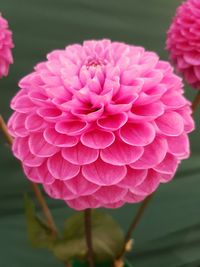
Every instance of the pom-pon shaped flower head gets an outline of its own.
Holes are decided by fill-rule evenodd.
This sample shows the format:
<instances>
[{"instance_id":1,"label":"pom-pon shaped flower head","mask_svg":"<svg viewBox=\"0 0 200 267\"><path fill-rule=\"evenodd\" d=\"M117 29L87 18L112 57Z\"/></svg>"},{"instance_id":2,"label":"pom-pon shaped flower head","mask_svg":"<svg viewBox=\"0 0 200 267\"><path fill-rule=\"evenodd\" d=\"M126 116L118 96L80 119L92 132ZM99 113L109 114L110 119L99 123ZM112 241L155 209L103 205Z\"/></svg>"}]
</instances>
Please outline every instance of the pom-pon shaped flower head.
<instances>
[{"instance_id":1,"label":"pom-pon shaped flower head","mask_svg":"<svg viewBox=\"0 0 200 267\"><path fill-rule=\"evenodd\" d=\"M13 44L12 37L12 33L9 29L8 26L8 22L1 16L1 12L0 15L0 78L4 77L2 76L7 76L9 71L9 65L13 63L12 51L11 51L14 46Z\"/></svg>"},{"instance_id":2,"label":"pom-pon shaped flower head","mask_svg":"<svg viewBox=\"0 0 200 267\"><path fill-rule=\"evenodd\" d=\"M182 5L177 8L176 14L168 31L167 36L167 41L166 46L170 53L171 60L173 61L178 71L183 74L185 79L193 88L200 89L200 0L186 0Z\"/></svg>"},{"instance_id":3,"label":"pom-pon shaped flower head","mask_svg":"<svg viewBox=\"0 0 200 267\"><path fill-rule=\"evenodd\" d=\"M16 157L22 161L24 171L30 180L37 183L42 183L47 193L53 198L65 200L70 207L78 210L101 207L116 208L121 206L125 203L132 203L139 202L156 190L160 183L164 183L171 180L181 160L188 157L189 151L188 133L192 131L194 127L189 102L183 97L182 82L180 78L173 73L173 69L168 62L160 61L154 52L146 52L143 48L106 40L87 41L80 45L67 46L65 50L57 50L47 55L47 61L36 65L34 72L22 79L19 84L21 89L13 99L11 105L14 112L9 121L8 125L10 132L14 138L13 152Z\"/></svg>"}]
</instances>

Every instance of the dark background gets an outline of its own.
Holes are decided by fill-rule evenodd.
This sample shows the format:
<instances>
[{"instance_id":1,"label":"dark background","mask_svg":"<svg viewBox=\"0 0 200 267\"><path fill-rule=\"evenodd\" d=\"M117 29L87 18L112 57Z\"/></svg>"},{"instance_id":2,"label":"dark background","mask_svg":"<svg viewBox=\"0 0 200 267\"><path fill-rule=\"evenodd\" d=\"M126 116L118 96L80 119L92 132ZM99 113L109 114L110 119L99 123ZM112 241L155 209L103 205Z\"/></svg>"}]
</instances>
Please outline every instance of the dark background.
<instances>
[{"instance_id":1,"label":"dark background","mask_svg":"<svg viewBox=\"0 0 200 267\"><path fill-rule=\"evenodd\" d=\"M132 44L145 46L149 50L155 50L162 59L167 59L167 54L164 48L165 44L166 32L176 8L182 1L172 0L0 0L0 10L9 21L14 34L15 47L14 52L15 64L11 67L10 76L0 81L0 111L6 119L10 116L9 101L18 90L17 85L19 79L31 71L34 65L38 62L44 60L46 53L54 49L63 48L68 44L94 38L98 39L107 37L113 40L123 41ZM191 135L192 143L192 157L188 160L183 162L175 178L171 183L161 186L152 201L134 235L135 245L133 252L128 256L134 267L200 267L200 167L199 162L200 158L199 125L197 131ZM0 267L46 267L63 266L54 259L52 255L44 250L34 250L29 244L27 238L23 204L23 193L31 190L19 167L1 138L0 145ZM122 226L126 229L138 205L128 205L120 209L110 211ZM72 212L61 201L54 201L47 199L58 224L62 225L63 220ZM186 96L192 100L196 92L186 87ZM199 111L196 115L196 120L199 119Z\"/></svg>"}]
</instances>

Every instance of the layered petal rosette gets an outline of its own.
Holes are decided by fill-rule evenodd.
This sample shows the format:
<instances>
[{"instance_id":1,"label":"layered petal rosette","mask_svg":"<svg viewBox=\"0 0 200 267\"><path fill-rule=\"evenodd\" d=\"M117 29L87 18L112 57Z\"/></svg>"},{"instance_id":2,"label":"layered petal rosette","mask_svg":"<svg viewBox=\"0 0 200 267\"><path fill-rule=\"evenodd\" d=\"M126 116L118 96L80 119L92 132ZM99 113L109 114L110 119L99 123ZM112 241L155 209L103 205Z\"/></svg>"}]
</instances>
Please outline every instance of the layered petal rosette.
<instances>
[{"instance_id":1,"label":"layered petal rosette","mask_svg":"<svg viewBox=\"0 0 200 267\"><path fill-rule=\"evenodd\" d=\"M20 90L10 103L14 112L8 123L9 130L14 138L13 153L23 164L24 172L31 181L43 184L45 190L51 197L64 200L71 207L78 210L101 207L112 208L120 207L125 203L133 203L141 201L150 194L156 190L160 183L166 183L172 179L181 160L189 156L189 148L188 133L193 130L194 124L191 115L190 103L183 97L182 80L173 73L173 69L168 62L160 61L154 52L146 52L144 48L106 40L86 41L81 45L77 44L68 46L63 50L56 50L47 55L47 61L38 64L33 72L19 82Z\"/></svg>"},{"instance_id":2,"label":"layered petal rosette","mask_svg":"<svg viewBox=\"0 0 200 267\"><path fill-rule=\"evenodd\" d=\"M185 79L193 88L200 89L200 0L188 0L178 7L176 14L168 31L167 36L167 41L166 46L170 53L170 56L176 67L179 72L182 73Z\"/></svg>"},{"instance_id":3,"label":"layered petal rosette","mask_svg":"<svg viewBox=\"0 0 200 267\"><path fill-rule=\"evenodd\" d=\"M9 71L9 65L13 63L12 48L14 47L12 39L12 32L9 30L8 23L0 14L0 78L4 77L2 76L7 76Z\"/></svg>"}]
</instances>

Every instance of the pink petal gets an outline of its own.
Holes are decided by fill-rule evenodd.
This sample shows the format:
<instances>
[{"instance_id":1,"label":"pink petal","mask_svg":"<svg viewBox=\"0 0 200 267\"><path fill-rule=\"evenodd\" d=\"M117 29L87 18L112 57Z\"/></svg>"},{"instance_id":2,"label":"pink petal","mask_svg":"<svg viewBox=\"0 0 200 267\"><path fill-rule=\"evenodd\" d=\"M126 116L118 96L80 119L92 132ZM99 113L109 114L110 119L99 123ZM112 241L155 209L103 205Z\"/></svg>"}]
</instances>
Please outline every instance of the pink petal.
<instances>
[{"instance_id":1,"label":"pink petal","mask_svg":"<svg viewBox=\"0 0 200 267\"><path fill-rule=\"evenodd\" d=\"M199 66L200 64L200 55L198 53L194 52L185 52L183 56L184 56L185 61L189 64L193 66Z\"/></svg>"},{"instance_id":2,"label":"pink petal","mask_svg":"<svg viewBox=\"0 0 200 267\"><path fill-rule=\"evenodd\" d=\"M13 114L8 123L8 127L11 131L10 130L11 134L14 134L14 136L24 137L28 135L29 134L24 124L27 117L27 115L26 114L18 113L13 113Z\"/></svg>"},{"instance_id":3,"label":"pink petal","mask_svg":"<svg viewBox=\"0 0 200 267\"><path fill-rule=\"evenodd\" d=\"M31 153L39 157L49 157L55 154L59 149L56 147L46 142L44 138L42 133L35 133L31 135L30 134L29 140L28 142Z\"/></svg>"},{"instance_id":4,"label":"pink petal","mask_svg":"<svg viewBox=\"0 0 200 267\"><path fill-rule=\"evenodd\" d=\"M64 182L65 181L56 180L51 184L43 184L43 186L46 192L51 198L58 199L70 200L75 198L76 197L66 186Z\"/></svg>"},{"instance_id":5,"label":"pink petal","mask_svg":"<svg viewBox=\"0 0 200 267\"><path fill-rule=\"evenodd\" d=\"M126 188L135 188L133 187L137 186L143 182L147 175L147 171L146 169L142 170L133 169L127 166L127 173L123 180L122 180L118 183L118 187L119 186Z\"/></svg>"},{"instance_id":6,"label":"pink petal","mask_svg":"<svg viewBox=\"0 0 200 267\"><path fill-rule=\"evenodd\" d=\"M104 109L104 108L102 105L101 107L94 111L89 112L88 109L74 108L71 109L72 114L85 121L89 122L98 120L103 113Z\"/></svg>"},{"instance_id":7,"label":"pink petal","mask_svg":"<svg viewBox=\"0 0 200 267\"><path fill-rule=\"evenodd\" d=\"M77 120L69 120L67 121L63 121L56 123L55 129L60 133L74 136L75 135L79 135L83 132L84 132L87 127L88 127L88 123L83 121Z\"/></svg>"},{"instance_id":8,"label":"pink petal","mask_svg":"<svg viewBox=\"0 0 200 267\"><path fill-rule=\"evenodd\" d=\"M159 173L161 174L160 181L162 183L168 183L169 182L174 178L175 174L176 173L165 174L167 173Z\"/></svg>"},{"instance_id":9,"label":"pink petal","mask_svg":"<svg viewBox=\"0 0 200 267\"><path fill-rule=\"evenodd\" d=\"M191 115L192 112L190 107L188 106L186 106L184 107L179 110L177 110L177 113L181 115L180 116L183 118L184 124L184 130L187 132L185 133L189 133L195 129L195 126L194 121Z\"/></svg>"},{"instance_id":10,"label":"pink petal","mask_svg":"<svg viewBox=\"0 0 200 267\"><path fill-rule=\"evenodd\" d=\"M44 138L48 143L54 145L52 146L65 147L70 147L75 146L78 142L78 138L74 136L70 136L65 134L62 134L58 132L53 128L47 128L44 132Z\"/></svg>"},{"instance_id":11,"label":"pink petal","mask_svg":"<svg viewBox=\"0 0 200 267\"><path fill-rule=\"evenodd\" d=\"M21 96L17 98L16 98L14 102L12 101L11 107L16 111L20 112L21 113L30 113L36 109L36 106L35 106L27 95L22 95L24 96Z\"/></svg>"},{"instance_id":12,"label":"pink petal","mask_svg":"<svg viewBox=\"0 0 200 267\"><path fill-rule=\"evenodd\" d=\"M120 129L120 136L122 140L128 144L138 146L145 146L153 142L153 141L155 137L155 130L151 123L142 123L138 124L134 123L128 123Z\"/></svg>"},{"instance_id":13,"label":"pink petal","mask_svg":"<svg viewBox=\"0 0 200 267\"><path fill-rule=\"evenodd\" d=\"M92 183L85 179L81 173L80 172L77 176L67 181L67 186L72 193L77 196L91 195L92 194L98 190L101 187L97 185L93 183Z\"/></svg>"},{"instance_id":14,"label":"pink petal","mask_svg":"<svg viewBox=\"0 0 200 267\"><path fill-rule=\"evenodd\" d=\"M14 141L12 149L14 155L24 163L22 164L24 164L29 167L35 167L39 166L43 163L44 159L45 158L38 157L32 154L29 149L28 146L28 138L16 138Z\"/></svg>"},{"instance_id":15,"label":"pink petal","mask_svg":"<svg viewBox=\"0 0 200 267\"><path fill-rule=\"evenodd\" d=\"M29 131L38 131L42 129L44 129L44 128L47 124L45 123L43 118L42 118L36 114L32 114L28 116L27 115L25 122L25 128Z\"/></svg>"},{"instance_id":16,"label":"pink petal","mask_svg":"<svg viewBox=\"0 0 200 267\"><path fill-rule=\"evenodd\" d=\"M80 197L76 199L66 201L67 205L73 209L80 211L83 210L90 208L92 209L99 208L101 205L101 203L96 199L92 196L82 196L84 197Z\"/></svg>"},{"instance_id":17,"label":"pink petal","mask_svg":"<svg viewBox=\"0 0 200 267\"><path fill-rule=\"evenodd\" d=\"M40 106L42 106L48 102L48 98L45 93L44 93L40 91L29 91L28 94L29 97L32 102Z\"/></svg>"},{"instance_id":18,"label":"pink petal","mask_svg":"<svg viewBox=\"0 0 200 267\"><path fill-rule=\"evenodd\" d=\"M84 165L82 168L82 173L85 178L91 182L92 182L98 185L105 185L105 186L117 184L119 182L125 177L127 171L125 166L114 166L104 162L102 160L98 159L97 161L88 165Z\"/></svg>"},{"instance_id":19,"label":"pink petal","mask_svg":"<svg viewBox=\"0 0 200 267\"><path fill-rule=\"evenodd\" d=\"M178 162L177 158L172 155L168 153L167 153L163 161L159 164L153 168L155 170L161 173L168 174L176 173L175 172L178 166Z\"/></svg>"},{"instance_id":20,"label":"pink petal","mask_svg":"<svg viewBox=\"0 0 200 267\"><path fill-rule=\"evenodd\" d=\"M63 148L62 153L63 158L64 158L68 161L74 164L81 165L83 165L91 163L97 160L97 159L99 155L99 150L90 148L85 146L79 142L76 146L67 148Z\"/></svg>"},{"instance_id":21,"label":"pink petal","mask_svg":"<svg viewBox=\"0 0 200 267\"><path fill-rule=\"evenodd\" d=\"M103 131L96 129L89 132L84 133L81 137L81 142L86 146L87 146L91 148L98 149L103 149L109 146L114 142L115 138L114 134L111 132Z\"/></svg>"},{"instance_id":22,"label":"pink petal","mask_svg":"<svg viewBox=\"0 0 200 267\"><path fill-rule=\"evenodd\" d=\"M146 198L146 195L141 195L133 194L133 193L129 191L124 197L124 201L128 203L136 203L140 202Z\"/></svg>"},{"instance_id":23,"label":"pink petal","mask_svg":"<svg viewBox=\"0 0 200 267\"><path fill-rule=\"evenodd\" d=\"M38 173L36 168L34 167L30 167L23 165L21 166L23 166L23 170L27 178L31 181L35 183L41 183L43 182L42 178L41 180L39 176L38 178Z\"/></svg>"},{"instance_id":24,"label":"pink petal","mask_svg":"<svg viewBox=\"0 0 200 267\"><path fill-rule=\"evenodd\" d=\"M133 105L133 107L131 111L133 114L133 118L134 116L134 115L139 116L145 117L149 117L153 119L154 118L158 117L164 113L164 107L162 103L160 102L154 102L156 103L152 103L145 105L139 105L137 106Z\"/></svg>"},{"instance_id":25,"label":"pink petal","mask_svg":"<svg viewBox=\"0 0 200 267\"><path fill-rule=\"evenodd\" d=\"M170 153L180 158L187 158L189 155L190 151L189 144L189 139L188 137L185 133L179 136L172 137L168 137L167 139L169 150Z\"/></svg>"},{"instance_id":26,"label":"pink petal","mask_svg":"<svg viewBox=\"0 0 200 267\"><path fill-rule=\"evenodd\" d=\"M184 125L182 117L177 113L173 111L169 111L164 114L156 120L156 124L159 129L163 135L164 134L170 136L177 136L184 132Z\"/></svg>"},{"instance_id":27,"label":"pink petal","mask_svg":"<svg viewBox=\"0 0 200 267\"><path fill-rule=\"evenodd\" d=\"M162 98L163 103L168 107L166 108L172 108L177 109L182 107L186 105L187 101L186 100L181 94L177 92L176 94L176 92L172 93L171 92L169 93L164 95Z\"/></svg>"},{"instance_id":28,"label":"pink petal","mask_svg":"<svg viewBox=\"0 0 200 267\"><path fill-rule=\"evenodd\" d=\"M37 168L37 174L39 179L40 177L40 181L43 183L48 184L52 184L55 180L55 179L50 173L47 167L47 163L46 160L43 164L38 167Z\"/></svg>"},{"instance_id":29,"label":"pink petal","mask_svg":"<svg viewBox=\"0 0 200 267\"><path fill-rule=\"evenodd\" d=\"M111 186L105 186L101 187L98 191L96 191L93 195L96 199L102 203L108 204L110 203L114 203L123 200L123 198L126 194L128 190L128 189L121 188L115 185Z\"/></svg>"},{"instance_id":30,"label":"pink petal","mask_svg":"<svg viewBox=\"0 0 200 267\"><path fill-rule=\"evenodd\" d=\"M163 78L163 73L159 70L150 70L147 72L149 73L144 76L146 77L143 77L144 82L143 89L144 91L152 88L158 84L160 83Z\"/></svg>"},{"instance_id":31,"label":"pink petal","mask_svg":"<svg viewBox=\"0 0 200 267\"><path fill-rule=\"evenodd\" d=\"M130 163L130 167L134 169L134 168L139 169L151 168L157 165L164 159L168 149L167 141L163 138L159 137L156 137L154 141L149 145L144 148L144 152L140 159L137 161L131 164Z\"/></svg>"},{"instance_id":32,"label":"pink petal","mask_svg":"<svg viewBox=\"0 0 200 267\"><path fill-rule=\"evenodd\" d=\"M63 158L60 153L57 153L57 154L49 158L47 162L47 166L49 171L52 175L54 177L57 179L63 180L67 180L74 177L79 173L80 167L77 165L72 164Z\"/></svg>"},{"instance_id":33,"label":"pink petal","mask_svg":"<svg viewBox=\"0 0 200 267\"><path fill-rule=\"evenodd\" d=\"M116 140L112 145L105 149L101 150L100 156L101 154L101 159L105 162L109 163L113 165L117 165L122 166L126 164L129 164L134 162L140 158L144 151L143 147L138 147L129 145L120 141L118 141Z\"/></svg>"},{"instance_id":34,"label":"pink petal","mask_svg":"<svg viewBox=\"0 0 200 267\"><path fill-rule=\"evenodd\" d=\"M147 171L149 172L148 173L146 179L144 180L142 184L141 184L135 188L134 189L130 189L131 192L135 194L142 195L146 195L144 196L151 194L156 190L159 185L161 181L160 180L161 175L155 171L151 169Z\"/></svg>"},{"instance_id":35,"label":"pink petal","mask_svg":"<svg viewBox=\"0 0 200 267\"><path fill-rule=\"evenodd\" d=\"M109 209L116 209L121 207L125 204L124 200L122 201L120 201L113 203L104 204L103 207Z\"/></svg>"},{"instance_id":36,"label":"pink petal","mask_svg":"<svg viewBox=\"0 0 200 267\"><path fill-rule=\"evenodd\" d=\"M45 119L46 121L50 121L57 122L58 120L59 119L63 117L62 111L57 108L53 107L47 107L43 108L39 108L37 111L38 115Z\"/></svg>"},{"instance_id":37,"label":"pink petal","mask_svg":"<svg viewBox=\"0 0 200 267\"><path fill-rule=\"evenodd\" d=\"M127 119L127 115L125 113L122 113L118 114L107 116L104 118L100 118L97 122L98 126L106 130L116 130L120 128L126 123Z\"/></svg>"}]
</instances>

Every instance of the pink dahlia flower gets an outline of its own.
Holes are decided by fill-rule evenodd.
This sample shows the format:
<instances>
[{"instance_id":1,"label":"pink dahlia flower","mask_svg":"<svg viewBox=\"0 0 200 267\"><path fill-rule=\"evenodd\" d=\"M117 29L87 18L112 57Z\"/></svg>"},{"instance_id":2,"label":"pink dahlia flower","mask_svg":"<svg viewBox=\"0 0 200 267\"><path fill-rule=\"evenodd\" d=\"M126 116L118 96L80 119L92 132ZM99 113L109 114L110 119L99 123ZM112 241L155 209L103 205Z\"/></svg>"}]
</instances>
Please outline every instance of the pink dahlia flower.
<instances>
[{"instance_id":1,"label":"pink dahlia flower","mask_svg":"<svg viewBox=\"0 0 200 267\"><path fill-rule=\"evenodd\" d=\"M13 63L13 59L11 49L14 47L12 39L12 33L8 28L8 22L0 15L0 78L4 77L2 76L7 76L9 71L9 65Z\"/></svg>"},{"instance_id":2,"label":"pink dahlia flower","mask_svg":"<svg viewBox=\"0 0 200 267\"><path fill-rule=\"evenodd\" d=\"M200 89L200 0L188 0L181 5L177 10L176 14L169 29L167 36L167 41L166 46L170 53L170 56L176 67L179 72L182 73L185 79L191 86L195 88Z\"/></svg>"},{"instance_id":3,"label":"pink dahlia flower","mask_svg":"<svg viewBox=\"0 0 200 267\"><path fill-rule=\"evenodd\" d=\"M183 97L182 80L174 74L172 68L169 63L160 60L154 52L146 52L143 48L106 40L100 41L85 41L82 46L78 44L67 46L65 50L56 50L49 54L46 62L39 63L31 74L22 79L19 84L21 89L12 100L11 107L15 111L9 121L8 125L10 132L14 138L13 153L22 162L25 173L30 180L37 183L42 183L47 193L53 198L65 200L70 207L78 210L101 207L116 208L121 206L125 203L134 203L142 200L157 189L160 183L166 183L172 179L181 160L189 157L189 143L187 134L193 130L194 126L191 116L190 103Z\"/></svg>"}]
</instances>

